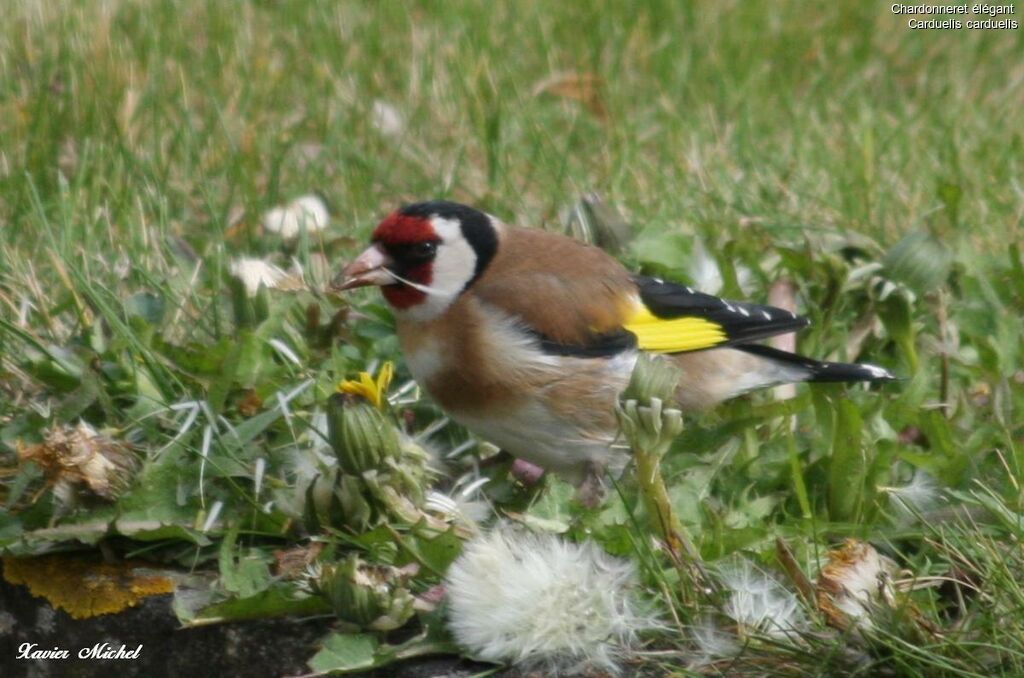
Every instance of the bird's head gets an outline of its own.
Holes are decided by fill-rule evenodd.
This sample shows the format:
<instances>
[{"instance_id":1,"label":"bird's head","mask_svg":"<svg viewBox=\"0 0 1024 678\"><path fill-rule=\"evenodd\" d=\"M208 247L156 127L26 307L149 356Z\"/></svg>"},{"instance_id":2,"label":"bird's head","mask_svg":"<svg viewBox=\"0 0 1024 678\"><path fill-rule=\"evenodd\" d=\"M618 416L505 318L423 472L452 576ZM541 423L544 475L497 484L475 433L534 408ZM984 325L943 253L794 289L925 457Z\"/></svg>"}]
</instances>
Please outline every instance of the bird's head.
<instances>
[{"instance_id":1,"label":"bird's head","mask_svg":"<svg viewBox=\"0 0 1024 678\"><path fill-rule=\"evenodd\" d=\"M498 223L493 217L467 206L443 201L432 201L407 205L387 216L374 230L370 246L343 270L332 284L336 290L345 290L368 285L380 286L387 302L397 311L405 313L415 320L427 320L441 314L456 298L480 276L495 254L498 243Z\"/></svg>"}]
</instances>

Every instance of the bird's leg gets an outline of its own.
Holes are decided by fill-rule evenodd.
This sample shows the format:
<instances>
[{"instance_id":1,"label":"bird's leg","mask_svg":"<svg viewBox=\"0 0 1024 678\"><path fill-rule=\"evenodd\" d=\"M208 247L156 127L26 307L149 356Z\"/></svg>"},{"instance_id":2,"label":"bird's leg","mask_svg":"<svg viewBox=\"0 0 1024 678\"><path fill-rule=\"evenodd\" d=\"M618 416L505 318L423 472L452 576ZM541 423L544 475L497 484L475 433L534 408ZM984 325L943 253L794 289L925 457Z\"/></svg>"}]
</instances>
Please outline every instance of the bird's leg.
<instances>
[{"instance_id":1,"label":"bird's leg","mask_svg":"<svg viewBox=\"0 0 1024 678\"><path fill-rule=\"evenodd\" d=\"M479 461L479 468L484 469L505 464L512 463L516 458L510 453L504 450L499 450L497 453L490 456Z\"/></svg>"},{"instance_id":2,"label":"bird's leg","mask_svg":"<svg viewBox=\"0 0 1024 678\"><path fill-rule=\"evenodd\" d=\"M577 488L577 498L583 506L589 509L595 508L602 503L607 493L603 480L605 471L604 464L596 461L588 461L585 466L584 478Z\"/></svg>"}]
</instances>

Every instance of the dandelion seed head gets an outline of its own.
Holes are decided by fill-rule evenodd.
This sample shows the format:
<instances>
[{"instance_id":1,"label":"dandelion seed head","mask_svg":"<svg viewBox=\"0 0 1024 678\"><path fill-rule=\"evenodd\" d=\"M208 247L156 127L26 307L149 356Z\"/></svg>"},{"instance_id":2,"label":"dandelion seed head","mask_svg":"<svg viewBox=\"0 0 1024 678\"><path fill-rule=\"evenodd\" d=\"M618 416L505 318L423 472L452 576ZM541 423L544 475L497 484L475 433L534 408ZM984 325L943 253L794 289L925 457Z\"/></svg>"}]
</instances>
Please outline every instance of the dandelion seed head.
<instances>
[{"instance_id":1,"label":"dandelion seed head","mask_svg":"<svg viewBox=\"0 0 1024 678\"><path fill-rule=\"evenodd\" d=\"M245 288L247 295L251 297L256 295L261 285L270 288L274 288L288 275L284 270L259 258L241 258L232 262L230 266L231 275L240 280Z\"/></svg>"},{"instance_id":2,"label":"dandelion seed head","mask_svg":"<svg viewBox=\"0 0 1024 678\"><path fill-rule=\"evenodd\" d=\"M446 585L449 609L449 625L458 643L481 659L524 665L563 675L595 668L618 673L618 662L636 646L637 632L658 627L657 621L643 612L631 593L636 587L635 571L629 562L611 557L591 543L575 544L548 534L534 534L503 525L470 541L449 571Z\"/></svg>"},{"instance_id":3,"label":"dandelion seed head","mask_svg":"<svg viewBox=\"0 0 1024 678\"><path fill-rule=\"evenodd\" d=\"M310 194L297 198L284 207L276 207L266 212L263 218L263 226L266 231L280 235L285 240L291 240L298 236L303 228L310 233L316 232L326 228L329 222L329 213L322 199L316 195Z\"/></svg>"},{"instance_id":4,"label":"dandelion seed head","mask_svg":"<svg viewBox=\"0 0 1024 678\"><path fill-rule=\"evenodd\" d=\"M746 560L738 560L722 569L721 581L730 594L723 611L743 628L773 636L785 636L806 626L806 617L795 594L784 588L774 579Z\"/></svg>"},{"instance_id":5,"label":"dandelion seed head","mask_svg":"<svg viewBox=\"0 0 1024 678\"><path fill-rule=\"evenodd\" d=\"M405 128L405 122L403 117L396 107L386 102L381 100L375 100L372 106L371 115L371 124L385 136L394 137L401 135Z\"/></svg>"}]
</instances>

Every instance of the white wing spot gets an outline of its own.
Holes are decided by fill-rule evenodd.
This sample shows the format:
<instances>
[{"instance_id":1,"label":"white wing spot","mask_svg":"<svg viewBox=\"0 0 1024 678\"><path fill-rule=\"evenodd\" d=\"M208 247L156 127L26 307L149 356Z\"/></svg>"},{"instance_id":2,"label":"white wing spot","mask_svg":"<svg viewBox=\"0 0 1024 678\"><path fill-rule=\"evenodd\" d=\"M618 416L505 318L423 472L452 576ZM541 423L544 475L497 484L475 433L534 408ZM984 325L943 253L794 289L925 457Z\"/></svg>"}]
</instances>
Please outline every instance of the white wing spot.
<instances>
[{"instance_id":1,"label":"white wing spot","mask_svg":"<svg viewBox=\"0 0 1024 678\"><path fill-rule=\"evenodd\" d=\"M872 377L881 379L882 378L886 378L890 379L893 378L890 372L878 366L870 364L861 364L861 366L870 373Z\"/></svg>"},{"instance_id":2,"label":"white wing spot","mask_svg":"<svg viewBox=\"0 0 1024 678\"><path fill-rule=\"evenodd\" d=\"M663 284L664 284L664 280L656 277L657 278L653 278L654 282L655 282L660 285Z\"/></svg>"},{"instance_id":3,"label":"white wing spot","mask_svg":"<svg viewBox=\"0 0 1024 678\"><path fill-rule=\"evenodd\" d=\"M693 288L689 286L686 286L685 289L689 294L693 294L695 293Z\"/></svg>"},{"instance_id":4,"label":"white wing spot","mask_svg":"<svg viewBox=\"0 0 1024 678\"><path fill-rule=\"evenodd\" d=\"M745 308L741 307L737 307L738 312L743 316L745 317L749 317L749 313Z\"/></svg>"},{"instance_id":5,"label":"white wing spot","mask_svg":"<svg viewBox=\"0 0 1024 678\"><path fill-rule=\"evenodd\" d=\"M772 320L772 317L770 313L762 309L761 313L766 320Z\"/></svg>"}]
</instances>

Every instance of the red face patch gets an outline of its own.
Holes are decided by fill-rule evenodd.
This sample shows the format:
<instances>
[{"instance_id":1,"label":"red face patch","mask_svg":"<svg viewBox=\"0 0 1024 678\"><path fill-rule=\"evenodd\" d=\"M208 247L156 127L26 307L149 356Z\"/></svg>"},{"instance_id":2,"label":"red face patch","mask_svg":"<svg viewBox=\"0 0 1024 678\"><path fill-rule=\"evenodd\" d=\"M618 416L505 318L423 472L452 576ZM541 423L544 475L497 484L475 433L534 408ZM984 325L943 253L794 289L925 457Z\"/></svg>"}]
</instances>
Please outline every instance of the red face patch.
<instances>
[{"instance_id":1,"label":"red face patch","mask_svg":"<svg viewBox=\"0 0 1024 678\"><path fill-rule=\"evenodd\" d=\"M399 212L394 212L381 221L373 233L372 240L386 246L393 245L413 244L436 239L437 235L428 219L421 217L404 215Z\"/></svg>"},{"instance_id":2,"label":"red face patch","mask_svg":"<svg viewBox=\"0 0 1024 678\"><path fill-rule=\"evenodd\" d=\"M426 300L427 296L424 292L402 283L381 287L381 291L387 302L396 309L404 310L419 304Z\"/></svg>"},{"instance_id":3,"label":"red face patch","mask_svg":"<svg viewBox=\"0 0 1024 678\"><path fill-rule=\"evenodd\" d=\"M374 231L372 237L373 242L377 243L394 258L394 273L416 284L429 287L432 281L432 262L409 265L403 261L402 251L408 246L437 240L437 235L429 220L422 217L404 215L399 212L394 212L383 220ZM406 309L419 304L426 300L427 294L412 286L402 283L382 287L381 291L389 304L398 309Z\"/></svg>"}]
</instances>

